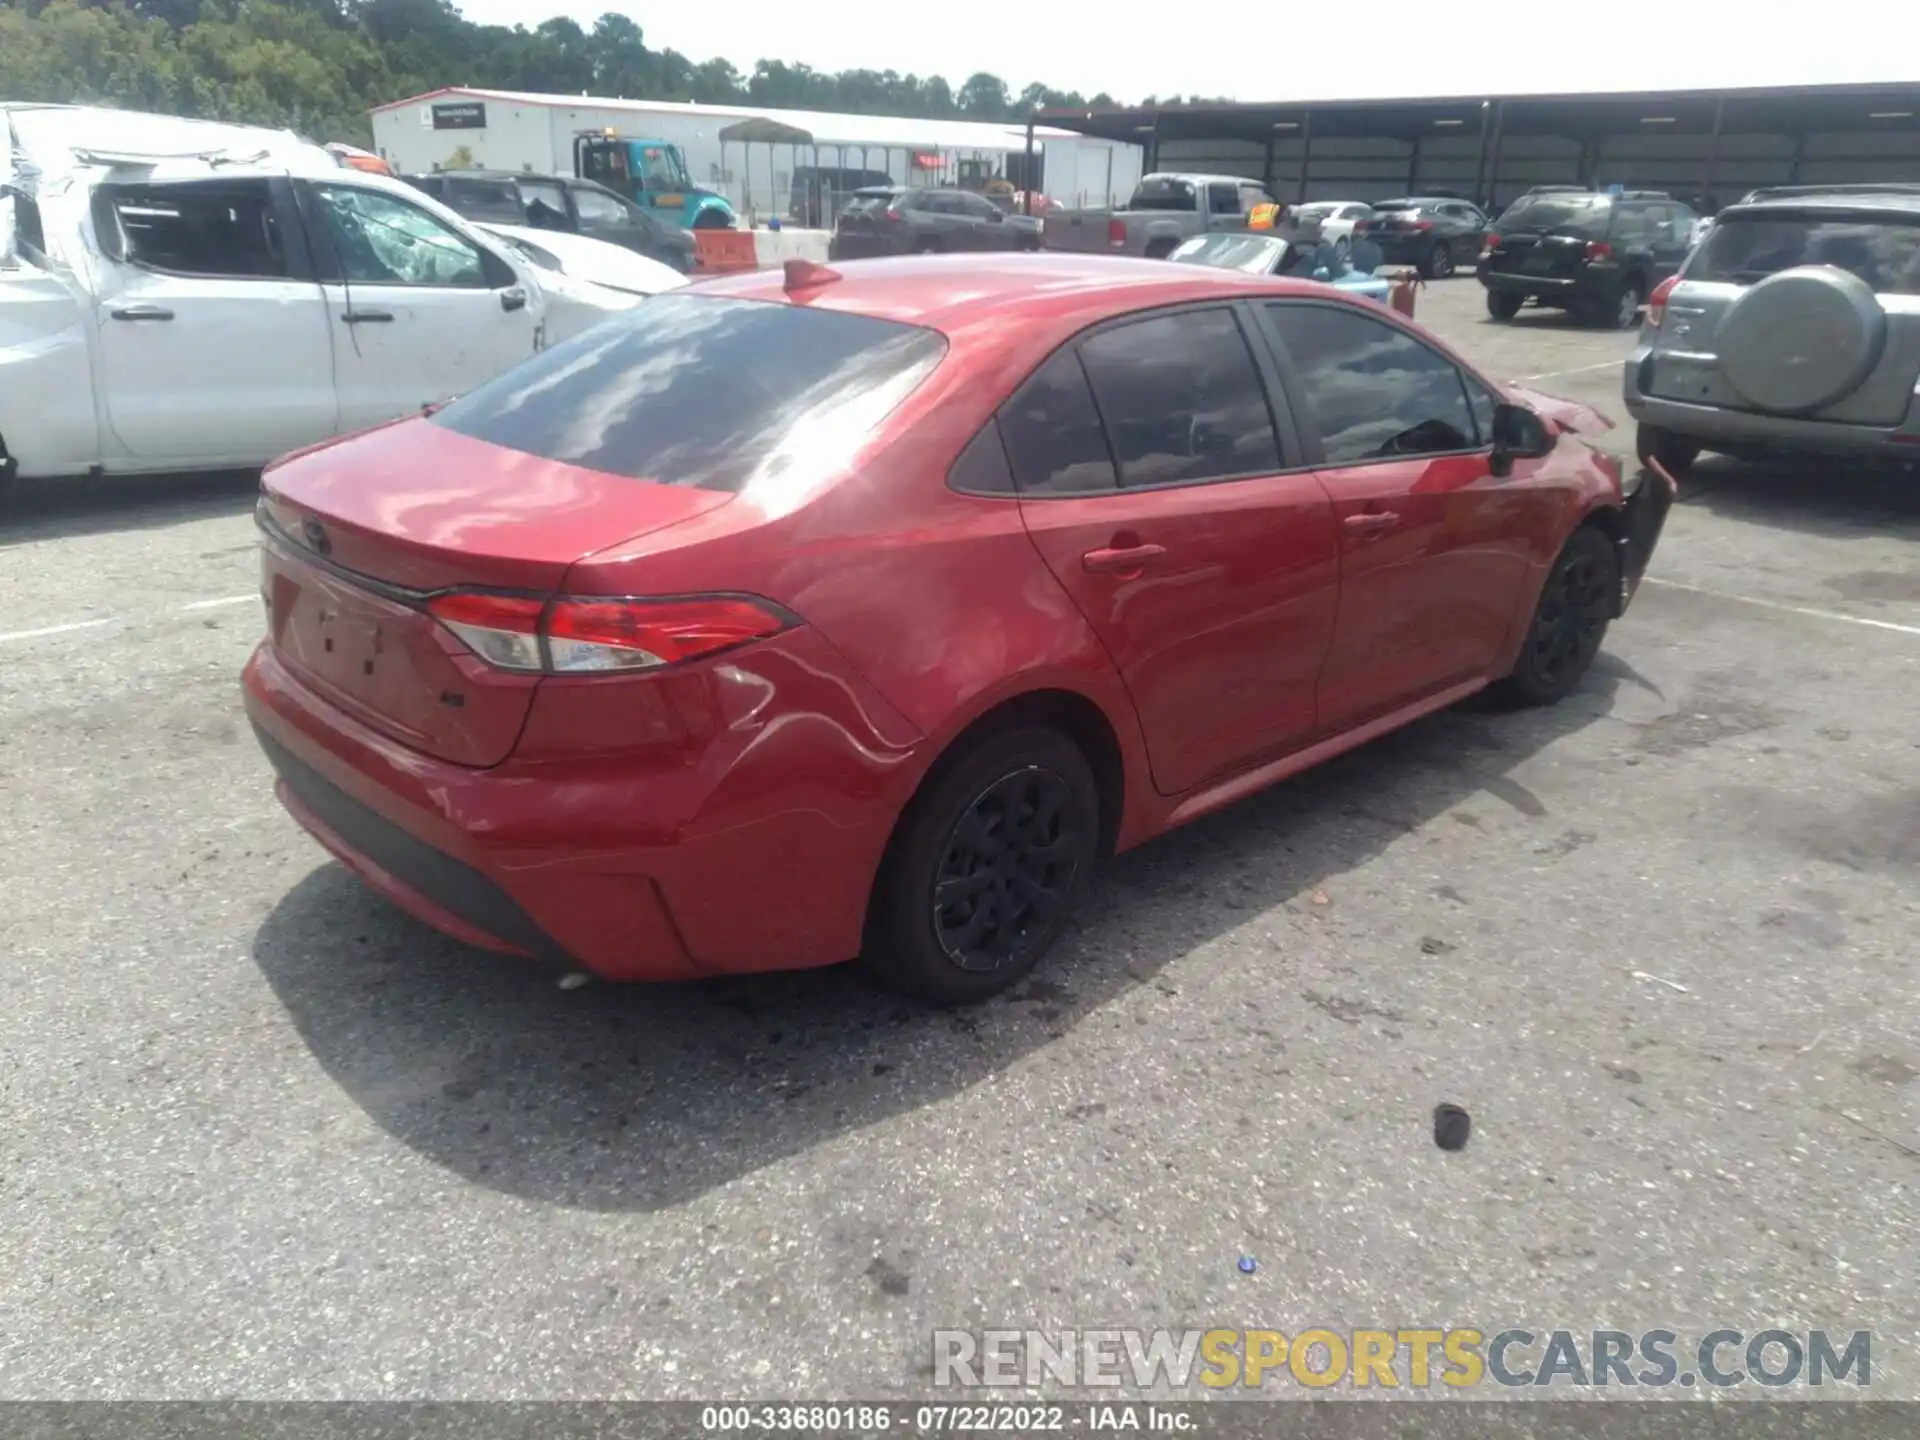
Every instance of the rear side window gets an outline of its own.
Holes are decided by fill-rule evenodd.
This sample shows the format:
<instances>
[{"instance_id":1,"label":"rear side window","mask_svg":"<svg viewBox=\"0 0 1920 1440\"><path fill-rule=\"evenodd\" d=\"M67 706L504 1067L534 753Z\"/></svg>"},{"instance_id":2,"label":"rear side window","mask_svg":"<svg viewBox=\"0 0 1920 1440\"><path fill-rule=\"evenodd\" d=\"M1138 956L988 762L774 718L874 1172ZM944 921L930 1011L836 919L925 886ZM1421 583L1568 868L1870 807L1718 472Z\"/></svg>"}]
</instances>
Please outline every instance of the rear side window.
<instances>
[{"instance_id":1,"label":"rear side window","mask_svg":"<svg viewBox=\"0 0 1920 1440\"><path fill-rule=\"evenodd\" d=\"M1559 233L1591 238L1606 238L1614 211L1612 199L1604 196L1547 196L1523 197L1515 202L1502 214L1495 227L1502 235L1518 233Z\"/></svg>"},{"instance_id":2,"label":"rear side window","mask_svg":"<svg viewBox=\"0 0 1920 1440\"><path fill-rule=\"evenodd\" d=\"M1813 215L1749 215L1721 216L1684 272L1689 280L1751 284L1780 271L1802 265L1830 265L1853 273L1880 295L1920 295L1920 224L1881 219L1861 220Z\"/></svg>"},{"instance_id":3,"label":"rear side window","mask_svg":"<svg viewBox=\"0 0 1920 1440\"><path fill-rule=\"evenodd\" d=\"M1130 210L1152 210L1196 212L1198 208L1198 198L1194 184L1183 180L1167 179L1146 180L1138 186L1126 208Z\"/></svg>"},{"instance_id":4,"label":"rear side window","mask_svg":"<svg viewBox=\"0 0 1920 1440\"><path fill-rule=\"evenodd\" d=\"M441 199L459 214L476 221L517 225L524 219L518 190L513 181L485 181L451 178L446 181Z\"/></svg>"},{"instance_id":5,"label":"rear side window","mask_svg":"<svg viewBox=\"0 0 1920 1440\"><path fill-rule=\"evenodd\" d=\"M1057 353L1015 392L1000 412L1000 425L1008 456L1021 492L1030 495L1088 493L1113 490L1117 485L1113 459L1087 377L1076 352L1070 348Z\"/></svg>"},{"instance_id":6,"label":"rear side window","mask_svg":"<svg viewBox=\"0 0 1920 1440\"><path fill-rule=\"evenodd\" d=\"M287 251L271 189L265 180L102 186L95 201L95 222L118 230L118 253L126 262L174 274L201 277L277 279L289 276Z\"/></svg>"},{"instance_id":7,"label":"rear side window","mask_svg":"<svg viewBox=\"0 0 1920 1440\"><path fill-rule=\"evenodd\" d=\"M1264 385L1238 323L1228 309L1209 309L1162 315L1104 329L1081 344L1080 353L1118 462L1122 487L1135 487L1271 473L1280 469L1278 445Z\"/></svg>"},{"instance_id":8,"label":"rear side window","mask_svg":"<svg viewBox=\"0 0 1920 1440\"><path fill-rule=\"evenodd\" d=\"M1317 420L1328 466L1476 449L1477 428L1459 368L1398 329L1358 312L1306 304L1271 303L1267 310L1300 376L1310 409Z\"/></svg>"},{"instance_id":9,"label":"rear side window","mask_svg":"<svg viewBox=\"0 0 1920 1440\"><path fill-rule=\"evenodd\" d=\"M869 317L775 303L672 294L659 296L523 363L436 413L430 422L478 440L554 461L639 480L732 492L831 466L848 455L937 366L947 350L944 338L930 330Z\"/></svg>"}]
</instances>

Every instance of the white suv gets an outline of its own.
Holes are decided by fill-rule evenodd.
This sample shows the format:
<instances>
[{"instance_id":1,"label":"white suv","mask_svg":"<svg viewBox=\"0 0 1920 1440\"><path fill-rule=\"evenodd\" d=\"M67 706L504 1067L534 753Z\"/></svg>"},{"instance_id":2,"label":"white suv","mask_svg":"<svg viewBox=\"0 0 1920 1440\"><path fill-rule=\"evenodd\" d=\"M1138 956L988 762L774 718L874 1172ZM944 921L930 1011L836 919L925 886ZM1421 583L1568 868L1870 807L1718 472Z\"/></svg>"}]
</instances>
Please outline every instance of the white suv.
<instances>
[{"instance_id":1,"label":"white suv","mask_svg":"<svg viewBox=\"0 0 1920 1440\"><path fill-rule=\"evenodd\" d=\"M1920 461L1920 185L1791 187L1759 191L1717 215L1708 234L1675 278L1661 284L1651 295L1639 345L1625 363L1623 399L1639 428L1638 451L1678 475L1705 449L1734 455L1778 449Z\"/></svg>"}]
</instances>

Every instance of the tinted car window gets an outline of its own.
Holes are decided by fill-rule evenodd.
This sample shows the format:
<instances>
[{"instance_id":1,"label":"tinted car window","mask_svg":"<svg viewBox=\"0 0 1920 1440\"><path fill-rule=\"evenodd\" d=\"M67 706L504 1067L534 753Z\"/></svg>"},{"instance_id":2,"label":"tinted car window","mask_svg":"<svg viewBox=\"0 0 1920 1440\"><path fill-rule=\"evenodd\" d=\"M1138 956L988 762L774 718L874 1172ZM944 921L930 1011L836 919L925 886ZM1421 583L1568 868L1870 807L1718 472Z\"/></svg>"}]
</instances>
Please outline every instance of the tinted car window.
<instances>
[{"instance_id":1,"label":"tinted car window","mask_svg":"<svg viewBox=\"0 0 1920 1440\"><path fill-rule=\"evenodd\" d=\"M1122 486L1132 487L1272 472L1280 468L1279 451L1265 389L1244 336L1230 310L1210 309L1163 315L1102 330L1081 345L1081 355L1118 461Z\"/></svg>"},{"instance_id":2,"label":"tinted car window","mask_svg":"<svg viewBox=\"0 0 1920 1440\"><path fill-rule=\"evenodd\" d=\"M566 228L568 221L567 201L564 187L555 181L523 181L519 183L525 203L528 222L536 228Z\"/></svg>"},{"instance_id":3,"label":"tinted car window","mask_svg":"<svg viewBox=\"0 0 1920 1440\"><path fill-rule=\"evenodd\" d=\"M445 182L445 189L440 198L460 215L477 221L518 225L522 219L522 210L518 191L513 181L490 181L450 177Z\"/></svg>"},{"instance_id":4,"label":"tinted car window","mask_svg":"<svg viewBox=\"0 0 1920 1440\"><path fill-rule=\"evenodd\" d=\"M1327 465L1476 449L1477 431L1459 370L1453 364L1394 327L1357 312L1325 306L1271 303L1267 309L1298 371L1320 431Z\"/></svg>"},{"instance_id":5,"label":"tinted car window","mask_svg":"<svg viewBox=\"0 0 1920 1440\"><path fill-rule=\"evenodd\" d=\"M1535 197L1523 197L1512 204L1500 217L1495 228L1501 234L1550 232L1597 238L1606 236L1615 206L1609 197L1586 195L1548 195Z\"/></svg>"},{"instance_id":6,"label":"tinted car window","mask_svg":"<svg viewBox=\"0 0 1920 1440\"><path fill-rule=\"evenodd\" d=\"M1117 488L1113 459L1084 370L1076 353L1070 349L1057 353L1014 393L999 413L1000 428L1019 489L1026 494L1088 493Z\"/></svg>"},{"instance_id":7,"label":"tinted car window","mask_svg":"<svg viewBox=\"0 0 1920 1440\"><path fill-rule=\"evenodd\" d=\"M1686 279L1750 284L1785 269L1808 264L1834 266L1852 273L1882 295L1920 295L1920 224L1876 218L1859 220L1819 215L1734 214L1721 216L1686 268Z\"/></svg>"},{"instance_id":8,"label":"tinted car window","mask_svg":"<svg viewBox=\"0 0 1920 1440\"><path fill-rule=\"evenodd\" d=\"M1238 215L1241 211L1238 186L1229 184L1212 184L1208 186L1209 212L1216 215Z\"/></svg>"},{"instance_id":9,"label":"tinted car window","mask_svg":"<svg viewBox=\"0 0 1920 1440\"><path fill-rule=\"evenodd\" d=\"M1198 210L1198 200L1194 186L1190 182L1173 179L1149 179L1141 183L1136 189L1126 209L1131 210L1156 210L1194 212Z\"/></svg>"},{"instance_id":10,"label":"tinted car window","mask_svg":"<svg viewBox=\"0 0 1920 1440\"><path fill-rule=\"evenodd\" d=\"M613 195L583 187L575 189L574 200L581 223L602 226L627 226L630 222L630 211Z\"/></svg>"},{"instance_id":11,"label":"tinted car window","mask_svg":"<svg viewBox=\"0 0 1920 1440\"><path fill-rule=\"evenodd\" d=\"M845 445L857 444L940 363L947 344L936 332L865 316L713 297L667 294L622 313L473 390L432 417L431 422L472 438L554 461L636 479L738 493L757 482L792 481L796 468L833 464Z\"/></svg>"},{"instance_id":12,"label":"tinted car window","mask_svg":"<svg viewBox=\"0 0 1920 1440\"><path fill-rule=\"evenodd\" d=\"M953 488L970 494L1007 494L1016 490L1012 471L996 420L990 419L963 451L950 469L948 479Z\"/></svg>"}]
</instances>

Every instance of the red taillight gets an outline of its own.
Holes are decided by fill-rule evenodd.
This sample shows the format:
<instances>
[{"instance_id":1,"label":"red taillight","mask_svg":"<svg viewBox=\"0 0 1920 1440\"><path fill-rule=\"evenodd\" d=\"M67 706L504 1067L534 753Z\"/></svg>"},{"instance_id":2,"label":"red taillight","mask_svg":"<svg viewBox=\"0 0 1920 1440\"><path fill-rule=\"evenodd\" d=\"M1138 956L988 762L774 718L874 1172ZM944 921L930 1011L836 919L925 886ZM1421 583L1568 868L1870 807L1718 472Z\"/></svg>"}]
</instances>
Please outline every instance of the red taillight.
<instances>
[{"instance_id":1,"label":"red taillight","mask_svg":"<svg viewBox=\"0 0 1920 1440\"><path fill-rule=\"evenodd\" d=\"M1480 259L1490 258L1501 246L1501 239L1499 235L1490 233L1485 238Z\"/></svg>"},{"instance_id":2,"label":"red taillight","mask_svg":"<svg viewBox=\"0 0 1920 1440\"><path fill-rule=\"evenodd\" d=\"M1646 321L1651 328L1658 329L1662 324L1665 306L1670 295L1678 282L1678 275L1662 280L1656 287L1649 298L1646 310Z\"/></svg>"},{"instance_id":3,"label":"red taillight","mask_svg":"<svg viewBox=\"0 0 1920 1440\"><path fill-rule=\"evenodd\" d=\"M1606 260L1611 258L1613 250L1609 243L1598 241L1591 241L1586 243L1585 252L1586 258L1590 261Z\"/></svg>"},{"instance_id":4,"label":"red taillight","mask_svg":"<svg viewBox=\"0 0 1920 1440\"><path fill-rule=\"evenodd\" d=\"M1108 226L1108 241L1110 245L1117 248L1126 246L1127 240L1126 223L1117 217L1110 219Z\"/></svg>"},{"instance_id":5,"label":"red taillight","mask_svg":"<svg viewBox=\"0 0 1920 1440\"><path fill-rule=\"evenodd\" d=\"M1418 219L1412 222L1413 228L1417 230L1424 231L1430 230L1433 226L1433 222L1428 219Z\"/></svg>"},{"instance_id":6,"label":"red taillight","mask_svg":"<svg viewBox=\"0 0 1920 1440\"><path fill-rule=\"evenodd\" d=\"M499 669L560 674L586 674L656 669L709 655L788 629L792 619L759 602L741 597L717 596L667 600L566 597L551 601L473 592L450 592L429 601L429 612L481 659Z\"/></svg>"},{"instance_id":7,"label":"red taillight","mask_svg":"<svg viewBox=\"0 0 1920 1440\"><path fill-rule=\"evenodd\" d=\"M1356 220L1353 225L1352 234L1356 237L1368 233L1371 222L1366 220Z\"/></svg>"}]
</instances>

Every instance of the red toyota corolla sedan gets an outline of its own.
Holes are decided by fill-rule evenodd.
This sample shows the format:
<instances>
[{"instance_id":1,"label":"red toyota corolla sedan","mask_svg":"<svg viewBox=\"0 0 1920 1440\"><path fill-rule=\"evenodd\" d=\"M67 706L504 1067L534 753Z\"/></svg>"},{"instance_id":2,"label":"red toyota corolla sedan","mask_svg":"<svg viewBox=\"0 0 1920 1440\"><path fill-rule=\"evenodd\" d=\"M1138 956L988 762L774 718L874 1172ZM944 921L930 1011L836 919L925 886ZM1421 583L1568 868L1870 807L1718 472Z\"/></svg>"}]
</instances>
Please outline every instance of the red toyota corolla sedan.
<instances>
[{"instance_id":1,"label":"red toyota corolla sedan","mask_svg":"<svg viewBox=\"0 0 1920 1440\"><path fill-rule=\"evenodd\" d=\"M887 981L939 1002L980 999L1027 973L1060 928L1098 861L1492 684L1520 702L1553 702L1577 685L1644 569L1673 497L1664 477L1624 489L1619 468L1571 433L1607 423L1589 410L1495 384L1415 325L1321 286L1148 261L1036 254L879 261L740 276L657 297L436 411L290 456L268 470L259 509L269 635L245 668L245 701L288 808L337 857L418 918L474 944L630 980L684 978L865 960Z\"/></svg>"}]
</instances>

